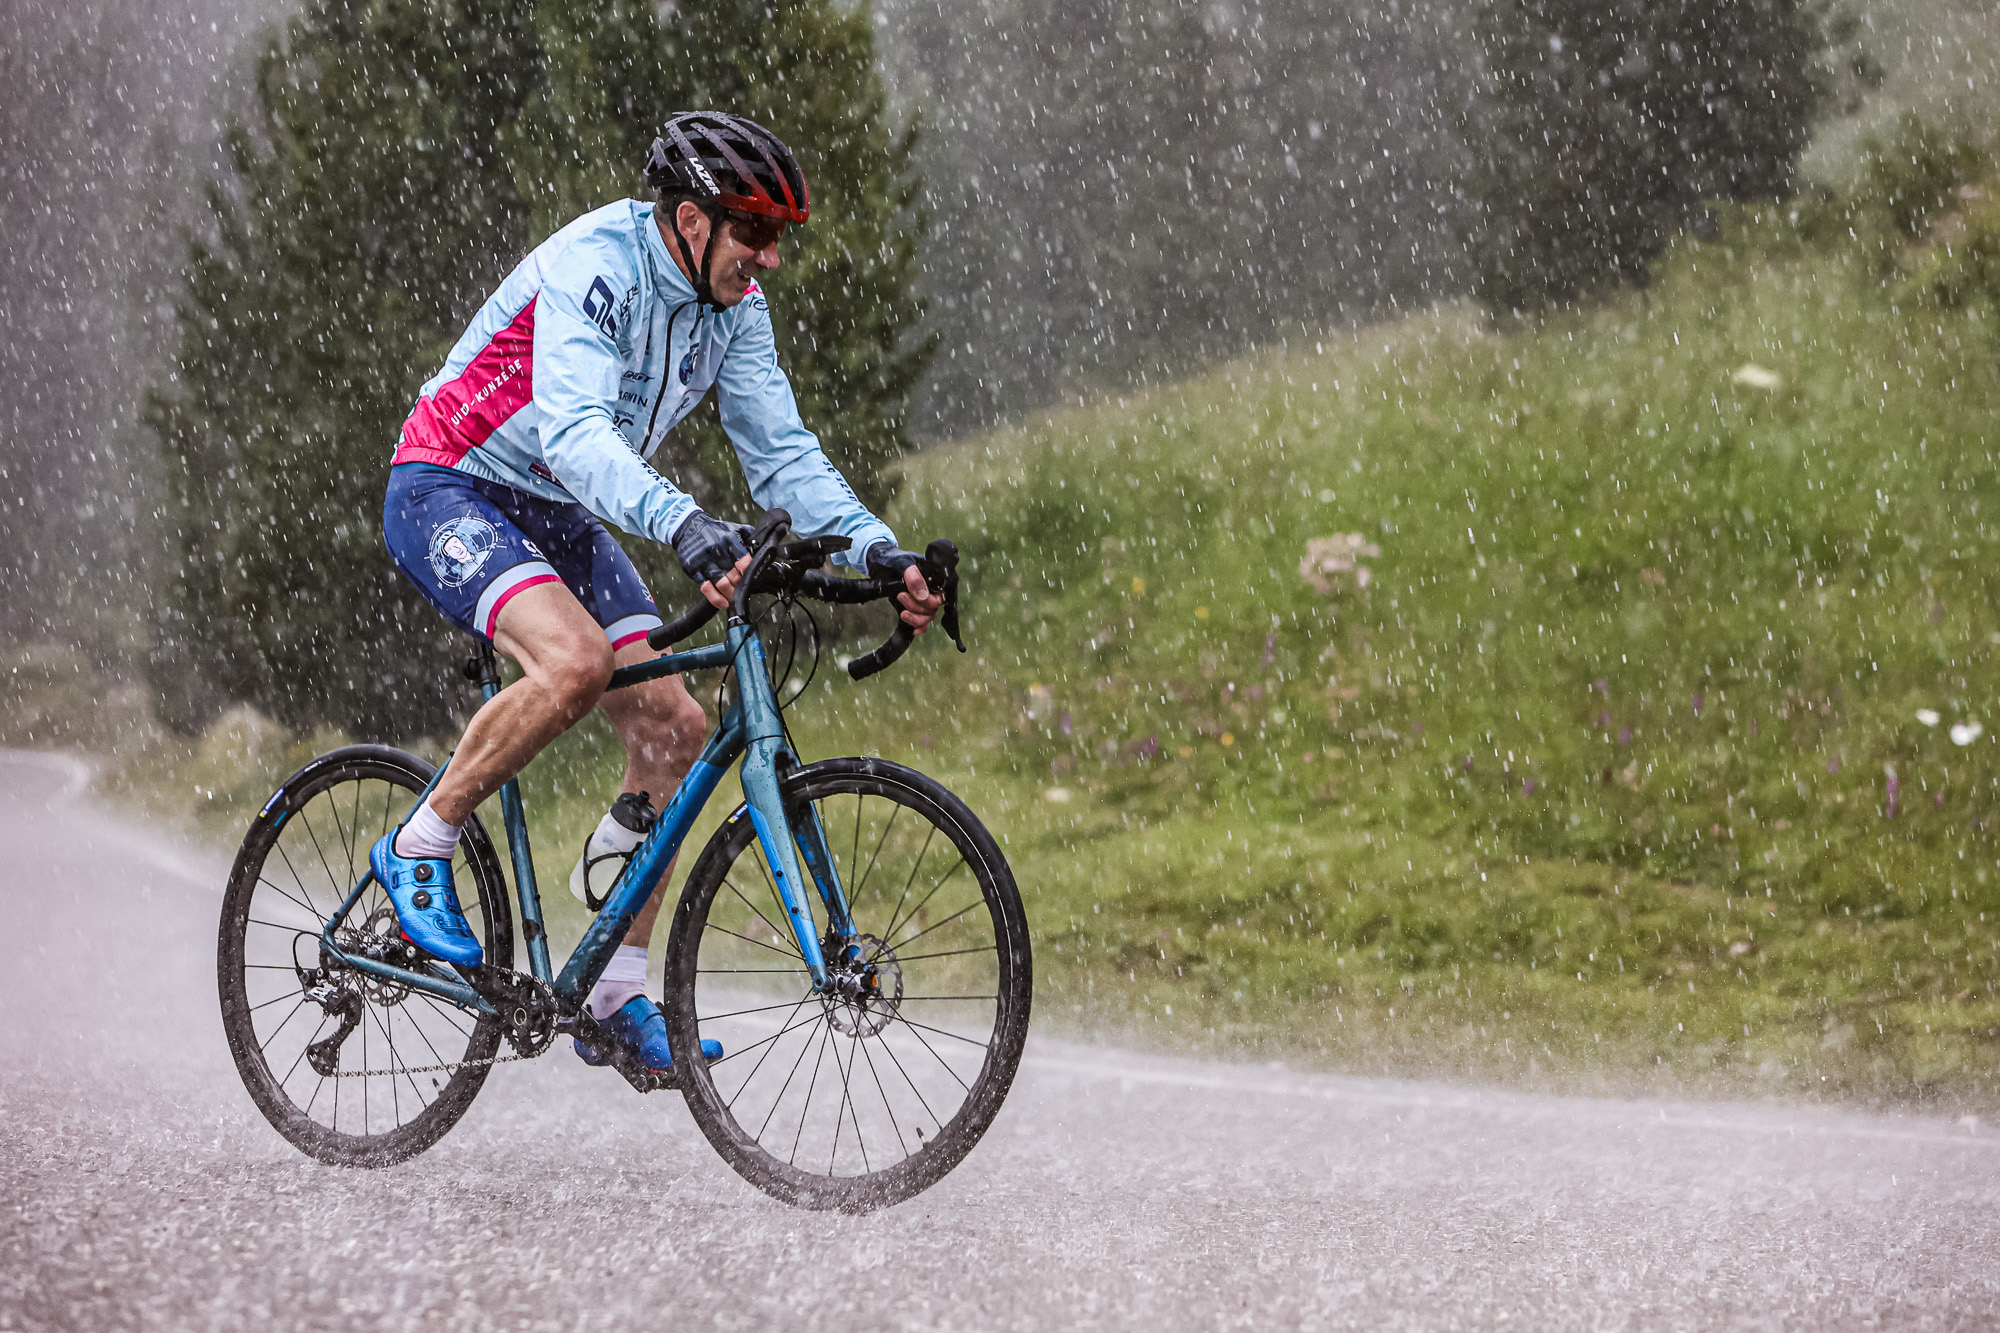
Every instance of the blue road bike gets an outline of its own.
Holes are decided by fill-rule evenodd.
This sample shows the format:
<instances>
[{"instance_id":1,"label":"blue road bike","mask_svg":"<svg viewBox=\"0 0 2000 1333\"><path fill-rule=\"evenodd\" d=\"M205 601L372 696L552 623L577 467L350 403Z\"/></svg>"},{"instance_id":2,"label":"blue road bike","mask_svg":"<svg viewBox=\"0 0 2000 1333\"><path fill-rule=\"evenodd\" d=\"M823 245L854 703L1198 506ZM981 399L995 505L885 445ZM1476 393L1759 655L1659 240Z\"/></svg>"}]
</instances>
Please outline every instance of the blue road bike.
<instances>
[{"instance_id":1,"label":"blue road bike","mask_svg":"<svg viewBox=\"0 0 2000 1333\"><path fill-rule=\"evenodd\" d=\"M617 670L610 688L697 670L727 673L719 725L559 969L552 965L519 783L499 793L514 884L511 900L494 844L477 818L468 823L453 867L466 913L485 950L481 966L463 969L427 955L402 936L390 902L367 868L367 849L433 788L443 770L410 753L378 745L347 746L316 758L286 780L254 819L231 871L221 917L217 977L228 1044L251 1098L280 1134L308 1155L336 1165L390 1166L430 1147L461 1118L496 1063L540 1055L565 1034L613 1052L612 1066L642 1092L677 1088L706 1138L735 1171L776 1198L805 1207L861 1211L906 1199L933 1184L966 1156L992 1122L1017 1070L1032 1005L1032 958L1020 895L997 843L962 801L926 775L878 758L798 759L782 721L785 668L774 681L762 627L790 624L801 600L849 604L894 598L897 583L829 576L821 567L844 538L786 542L789 516L770 510L751 537L752 560L720 641ZM656 1076L592 1020L583 1002L727 771L736 764L745 798L693 861L671 919L661 999L676 1069ZM941 626L958 640L956 551L941 541L927 551L924 573L947 600ZM888 642L847 666L857 681L895 662L913 638L901 623ZM682 643L715 612L703 601L652 635L655 649ZM466 672L490 699L501 685L492 651L482 643ZM527 968L517 969L516 921Z\"/></svg>"}]
</instances>

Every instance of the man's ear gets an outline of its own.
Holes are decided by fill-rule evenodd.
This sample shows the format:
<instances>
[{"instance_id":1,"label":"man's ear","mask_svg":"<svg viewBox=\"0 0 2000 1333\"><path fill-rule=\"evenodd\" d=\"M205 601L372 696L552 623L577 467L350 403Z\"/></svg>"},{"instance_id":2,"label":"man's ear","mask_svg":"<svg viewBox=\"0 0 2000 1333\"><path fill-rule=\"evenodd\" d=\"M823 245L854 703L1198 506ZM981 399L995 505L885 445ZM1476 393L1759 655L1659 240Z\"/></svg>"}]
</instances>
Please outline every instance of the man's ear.
<instances>
[{"instance_id":1,"label":"man's ear","mask_svg":"<svg viewBox=\"0 0 2000 1333\"><path fill-rule=\"evenodd\" d=\"M692 243L698 242L709 223L706 213L692 201L684 200L676 208L675 218L676 226L680 233Z\"/></svg>"}]
</instances>

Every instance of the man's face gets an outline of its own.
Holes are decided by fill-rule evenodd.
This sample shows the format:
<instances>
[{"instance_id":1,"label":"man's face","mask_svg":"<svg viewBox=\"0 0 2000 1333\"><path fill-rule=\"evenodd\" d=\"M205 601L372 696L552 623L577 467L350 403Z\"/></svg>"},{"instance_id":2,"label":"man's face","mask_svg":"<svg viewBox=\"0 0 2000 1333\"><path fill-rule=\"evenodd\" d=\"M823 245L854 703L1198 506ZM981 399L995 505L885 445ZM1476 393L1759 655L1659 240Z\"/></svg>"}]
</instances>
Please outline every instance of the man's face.
<instances>
[{"instance_id":1,"label":"man's face","mask_svg":"<svg viewBox=\"0 0 2000 1333\"><path fill-rule=\"evenodd\" d=\"M760 275L779 266L778 244L786 225L775 219L730 213L725 214L707 256L713 296L719 305L730 308L741 301L750 286ZM675 222L698 263L710 238L710 222L706 213L692 202L683 201L676 210Z\"/></svg>"}]
</instances>

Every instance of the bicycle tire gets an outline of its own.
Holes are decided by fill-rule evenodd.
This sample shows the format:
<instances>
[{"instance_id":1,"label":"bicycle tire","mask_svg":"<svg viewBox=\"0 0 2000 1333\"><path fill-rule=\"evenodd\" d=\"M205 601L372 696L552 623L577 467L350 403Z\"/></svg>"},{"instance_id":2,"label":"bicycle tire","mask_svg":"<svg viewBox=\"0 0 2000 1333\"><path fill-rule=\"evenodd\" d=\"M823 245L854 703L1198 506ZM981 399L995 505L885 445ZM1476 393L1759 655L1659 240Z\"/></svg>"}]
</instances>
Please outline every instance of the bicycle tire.
<instances>
[{"instance_id":1,"label":"bicycle tire","mask_svg":"<svg viewBox=\"0 0 2000 1333\"><path fill-rule=\"evenodd\" d=\"M861 1001L813 996L803 966L761 966L796 943L769 923L775 908L758 909L729 876L756 844L752 822L740 807L713 836L692 868L675 911L666 957L664 1010L683 1096L697 1125L731 1169L774 1198L809 1209L866 1212L911 1198L940 1180L975 1147L998 1113L1018 1068L1032 1004L1032 954L1021 896L997 843L962 801L933 779L903 766L877 759L829 759L789 772L780 787L796 825L808 806L820 812L858 929L878 973L875 992ZM805 1044L759 1126L751 1123L762 1104L749 1090L775 1055L782 1065L792 1033L819 1045L788 1153L782 1151L793 1113L770 1128L805 1066ZM825 1171L797 1163L814 1112L812 1098L829 1049L843 1088ZM893 837L899 849L917 845L924 834L899 897L882 925L887 892L870 894L871 879ZM939 835L959 856L919 899L914 886ZM951 1091L940 1065L964 1093L948 1117L916 1081ZM877 1138L884 1163L869 1156L862 1115L878 1128L887 1122L895 1139ZM976 894L959 889L925 916L956 876L959 863L969 867ZM706 1035L722 1041L726 1052L716 1062L688 1058ZM896 1106L913 1102L897 1084L899 1074L921 1111L914 1126L901 1123ZM778 1025L777 1034L743 1045L746 1024ZM802 983L808 992L782 1020L753 1017L782 1009ZM955 993L990 972L991 996ZM972 1045L985 1032L977 1071L958 1043ZM777 1005L730 1008L748 998L777 997ZM854 1131L842 1169L843 1112ZM921 1003L938 1005L916 1021L901 1011ZM917 815L905 835L895 831L902 810ZM887 817L867 811L870 799L894 807ZM814 896L815 925L825 937L824 910ZM895 968L893 1005L883 974ZM742 916L743 932L721 923ZM763 872L761 849L747 859ZM915 939L931 941L911 954Z\"/></svg>"},{"instance_id":2,"label":"bicycle tire","mask_svg":"<svg viewBox=\"0 0 2000 1333\"><path fill-rule=\"evenodd\" d=\"M319 1076L305 1060L305 1045L335 1029L326 1013L308 1000L280 954L312 967L319 962L317 931L365 870L368 845L400 819L436 770L419 756L384 746L356 744L318 756L285 780L253 821L232 866L221 913L217 960L222 1019L232 1057L253 1103L283 1137L308 1156L335 1166L382 1167L406 1160L431 1146L460 1119L490 1072L490 1061L502 1040L498 1026L417 992L365 982L354 972L341 979L363 997L359 1025L339 1049L342 1071L357 1054L363 1063L359 1077ZM500 861L476 816L466 823L453 870L462 903L490 962L509 967L513 953L513 923ZM383 933L395 927L394 913L378 886L371 887L346 920ZM406 1042L414 1032L422 1043L406 1061L395 1043L399 1022ZM371 1037L387 1046L391 1062L378 1070L372 1062ZM393 1122L376 1132L384 1090ZM432 1064L458 1065L447 1077L419 1071ZM342 1084L357 1084L343 1119ZM307 1036L296 1016L318 1023ZM417 1107L405 1120L405 1097ZM330 1083L332 1111L323 1104ZM358 1092L359 1122L351 1108Z\"/></svg>"}]
</instances>

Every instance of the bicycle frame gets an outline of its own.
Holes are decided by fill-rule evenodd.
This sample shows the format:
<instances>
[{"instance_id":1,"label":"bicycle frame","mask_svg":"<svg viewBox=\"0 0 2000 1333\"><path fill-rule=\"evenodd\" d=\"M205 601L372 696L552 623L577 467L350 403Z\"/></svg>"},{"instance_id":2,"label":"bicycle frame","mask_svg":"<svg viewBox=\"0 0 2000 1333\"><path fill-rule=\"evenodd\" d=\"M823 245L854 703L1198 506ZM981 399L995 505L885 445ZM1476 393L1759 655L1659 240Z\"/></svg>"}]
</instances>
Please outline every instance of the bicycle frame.
<instances>
[{"instance_id":1,"label":"bicycle frame","mask_svg":"<svg viewBox=\"0 0 2000 1333\"><path fill-rule=\"evenodd\" d=\"M854 933L845 895L816 812L803 806L796 828L780 797L780 774L799 761L786 743L761 641L750 624L731 622L722 643L663 656L613 671L609 690L688 671L736 666L737 695L561 970L553 973L518 778L507 781L500 794L530 973L552 990L563 1013L577 1012L640 911L654 892L725 772L738 760L747 809L797 945L817 990L828 986L827 961L800 881L798 852L804 854L834 938ZM324 926L321 947L346 967L422 991L489 1017L496 1016L486 999L438 963L434 972L418 972L343 952L334 940L336 931L374 878L368 871ZM491 647L482 643L476 663L483 699L491 700L501 687ZM426 799L446 771L448 758L418 800Z\"/></svg>"}]
</instances>

